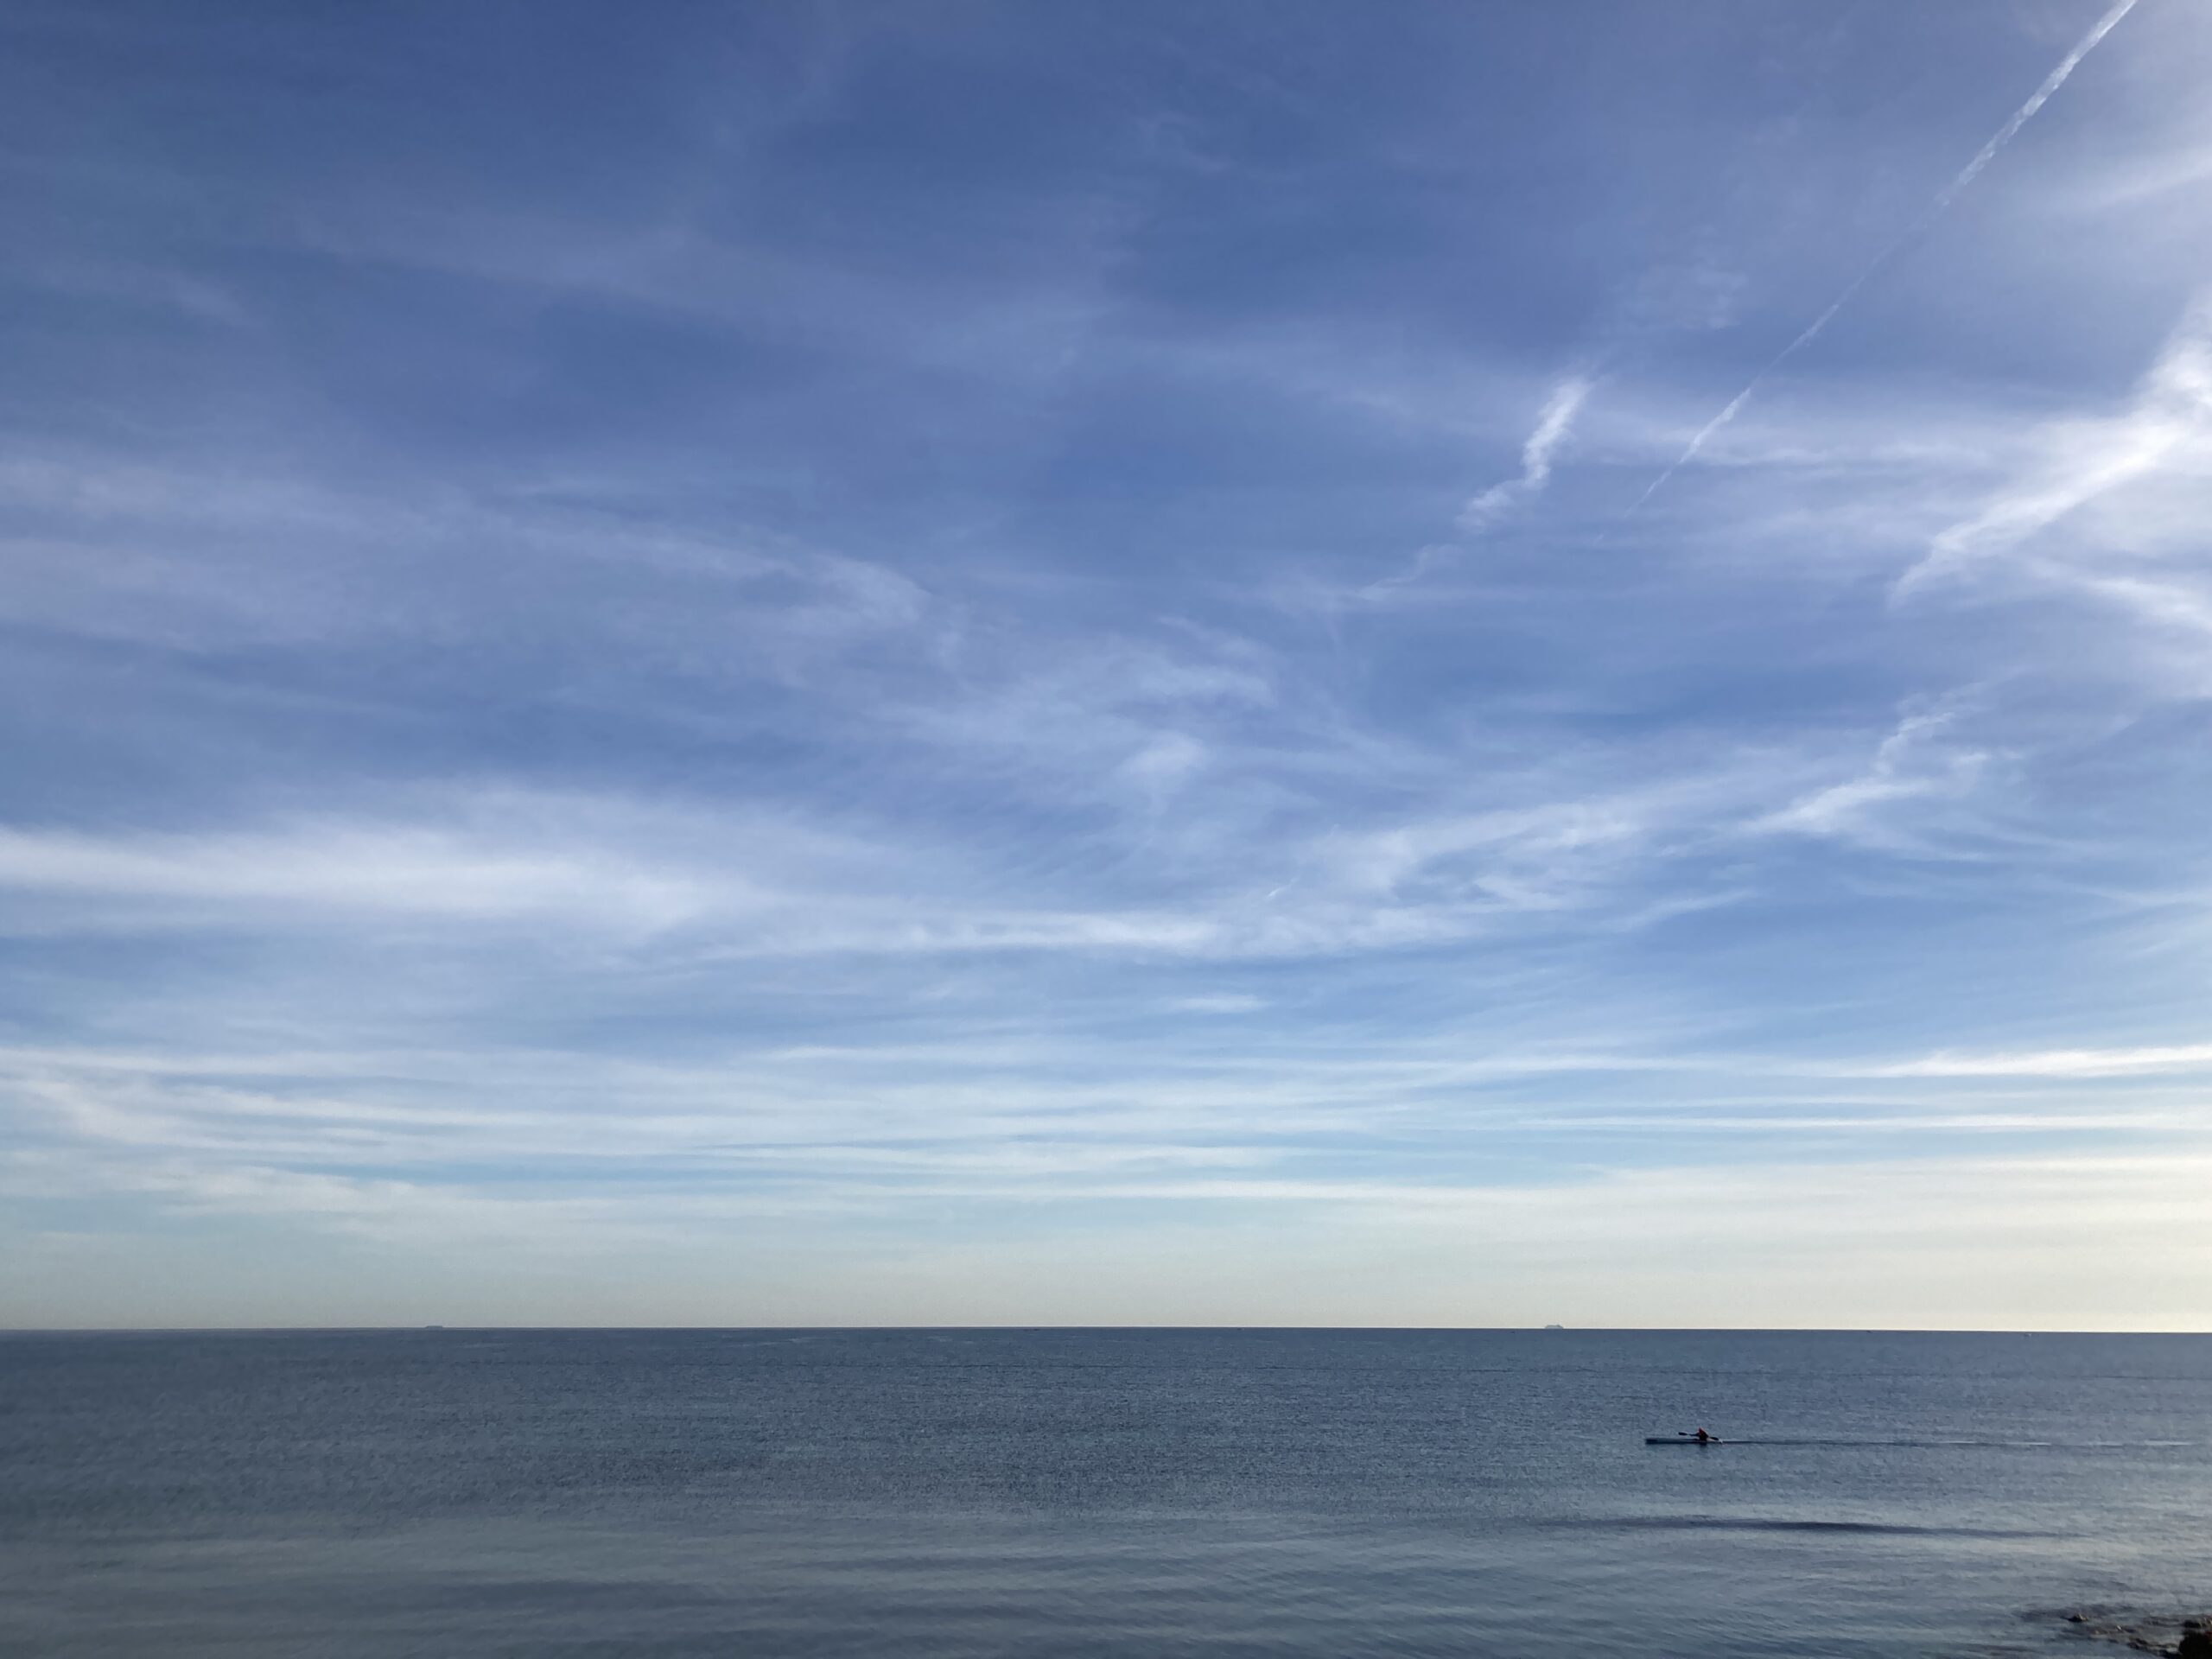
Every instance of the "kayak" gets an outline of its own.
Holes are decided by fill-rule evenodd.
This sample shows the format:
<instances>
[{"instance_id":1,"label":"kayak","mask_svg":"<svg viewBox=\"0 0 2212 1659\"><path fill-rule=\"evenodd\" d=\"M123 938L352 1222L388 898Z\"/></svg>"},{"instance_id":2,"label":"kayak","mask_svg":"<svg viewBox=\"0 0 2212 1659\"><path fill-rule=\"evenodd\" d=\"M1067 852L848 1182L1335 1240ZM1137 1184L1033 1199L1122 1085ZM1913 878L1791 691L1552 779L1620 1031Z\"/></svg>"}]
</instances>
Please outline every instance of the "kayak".
<instances>
[{"instance_id":1,"label":"kayak","mask_svg":"<svg viewBox=\"0 0 2212 1659\"><path fill-rule=\"evenodd\" d=\"M1695 1446L1726 1444L1720 1437L1713 1435L1701 1441L1694 1435L1675 1435L1662 1437L1645 1437L1646 1446Z\"/></svg>"}]
</instances>

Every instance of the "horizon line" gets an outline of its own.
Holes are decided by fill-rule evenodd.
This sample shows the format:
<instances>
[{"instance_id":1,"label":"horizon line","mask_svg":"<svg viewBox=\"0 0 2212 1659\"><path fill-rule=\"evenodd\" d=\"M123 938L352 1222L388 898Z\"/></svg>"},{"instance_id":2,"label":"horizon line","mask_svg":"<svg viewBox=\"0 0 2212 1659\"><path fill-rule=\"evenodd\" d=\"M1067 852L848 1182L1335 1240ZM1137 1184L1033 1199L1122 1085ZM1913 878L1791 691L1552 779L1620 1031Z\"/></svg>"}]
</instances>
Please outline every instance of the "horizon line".
<instances>
[{"instance_id":1,"label":"horizon line","mask_svg":"<svg viewBox=\"0 0 2212 1659\"><path fill-rule=\"evenodd\" d=\"M2019 1325L0 1325L0 1339L14 1336L397 1336L401 1334L505 1334L509 1336L721 1336L762 1332L799 1332L803 1334L899 1334L902 1332L1206 1332L1271 1334L1408 1336L2212 1336L2212 1325L2191 1330L2126 1326L2126 1330L2037 1330Z\"/></svg>"}]
</instances>

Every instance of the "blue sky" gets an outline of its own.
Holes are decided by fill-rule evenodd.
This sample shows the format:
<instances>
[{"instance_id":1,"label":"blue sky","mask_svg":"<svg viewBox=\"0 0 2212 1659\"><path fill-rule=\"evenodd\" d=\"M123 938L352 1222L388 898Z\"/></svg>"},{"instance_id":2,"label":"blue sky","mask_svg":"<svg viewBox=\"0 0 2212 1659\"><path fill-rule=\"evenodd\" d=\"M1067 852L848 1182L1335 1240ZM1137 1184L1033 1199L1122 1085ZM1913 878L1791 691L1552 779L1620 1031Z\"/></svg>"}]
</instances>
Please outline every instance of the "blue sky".
<instances>
[{"instance_id":1,"label":"blue sky","mask_svg":"<svg viewBox=\"0 0 2212 1659\"><path fill-rule=\"evenodd\" d=\"M2212 613L2212 11L2178 2L1368 7L1222 4L315 7L10 3L0 26L0 1319L15 1324L1083 1322L2211 1326Z\"/></svg>"}]
</instances>

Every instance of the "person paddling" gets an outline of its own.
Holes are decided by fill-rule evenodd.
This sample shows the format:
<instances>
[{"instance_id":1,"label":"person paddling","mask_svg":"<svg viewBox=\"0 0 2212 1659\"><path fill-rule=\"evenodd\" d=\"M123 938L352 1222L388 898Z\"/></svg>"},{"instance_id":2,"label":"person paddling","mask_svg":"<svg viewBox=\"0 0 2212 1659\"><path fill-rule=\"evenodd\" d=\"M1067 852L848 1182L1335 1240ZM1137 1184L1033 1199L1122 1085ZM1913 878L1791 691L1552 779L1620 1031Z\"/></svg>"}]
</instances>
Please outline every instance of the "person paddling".
<instances>
[{"instance_id":1,"label":"person paddling","mask_svg":"<svg viewBox=\"0 0 2212 1659\"><path fill-rule=\"evenodd\" d=\"M1710 1443L1712 1438L1706 1428L1700 1427L1695 1431L1694 1438L1699 1444L1702 1445Z\"/></svg>"}]
</instances>

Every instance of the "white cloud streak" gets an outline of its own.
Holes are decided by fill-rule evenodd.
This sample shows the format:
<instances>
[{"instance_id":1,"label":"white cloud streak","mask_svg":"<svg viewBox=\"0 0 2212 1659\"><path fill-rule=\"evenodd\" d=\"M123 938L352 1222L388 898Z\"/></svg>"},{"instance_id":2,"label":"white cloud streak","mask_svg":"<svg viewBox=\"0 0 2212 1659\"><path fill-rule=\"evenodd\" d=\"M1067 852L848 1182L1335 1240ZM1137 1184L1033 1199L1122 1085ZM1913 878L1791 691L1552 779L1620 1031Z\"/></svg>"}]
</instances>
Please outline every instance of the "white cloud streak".
<instances>
[{"instance_id":1,"label":"white cloud streak","mask_svg":"<svg viewBox=\"0 0 2212 1659\"><path fill-rule=\"evenodd\" d=\"M2212 1045L2197 1044L2119 1049L2076 1049L1979 1053L1939 1053L1916 1060L1869 1068L1859 1075L1878 1077L1974 1078L2104 1078L2151 1073L2198 1071L2212 1069Z\"/></svg>"},{"instance_id":2,"label":"white cloud streak","mask_svg":"<svg viewBox=\"0 0 2212 1659\"><path fill-rule=\"evenodd\" d=\"M1960 798L1972 791L1991 758L1986 751L1941 741L1957 718L1955 709L1935 709L1907 714L1880 743L1870 764L1859 776L1811 791L1781 810L1757 819L1749 827L1753 834L1792 834L1855 841L1894 850L1917 844L1885 819L1890 808L1909 802Z\"/></svg>"},{"instance_id":3,"label":"white cloud streak","mask_svg":"<svg viewBox=\"0 0 2212 1659\"><path fill-rule=\"evenodd\" d=\"M2051 429L2044 465L2031 474L2017 479L1973 517L1945 529L1896 583L1894 594L1902 599L2012 551L2102 496L2157 473L2212 432L2212 297L2199 297L2185 315L2138 387L2133 404L2124 414L2109 420L2068 423ZM2153 596L2112 591L2107 577L2107 596L2134 604Z\"/></svg>"},{"instance_id":4,"label":"white cloud streak","mask_svg":"<svg viewBox=\"0 0 2212 1659\"><path fill-rule=\"evenodd\" d=\"M1589 375L1578 372L1563 378L1553 389L1522 449L1521 475L1493 486L1470 499L1457 517L1459 529L1479 532L1539 495L1549 483L1555 456L1571 435L1575 420L1596 384Z\"/></svg>"}]
</instances>

